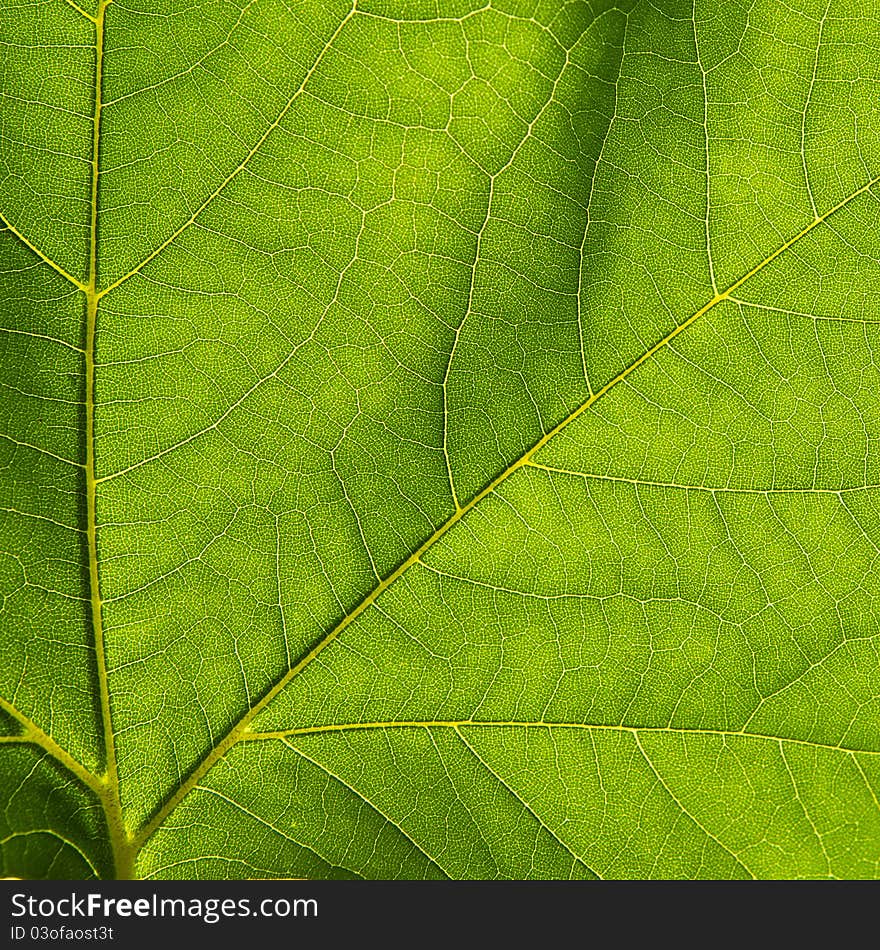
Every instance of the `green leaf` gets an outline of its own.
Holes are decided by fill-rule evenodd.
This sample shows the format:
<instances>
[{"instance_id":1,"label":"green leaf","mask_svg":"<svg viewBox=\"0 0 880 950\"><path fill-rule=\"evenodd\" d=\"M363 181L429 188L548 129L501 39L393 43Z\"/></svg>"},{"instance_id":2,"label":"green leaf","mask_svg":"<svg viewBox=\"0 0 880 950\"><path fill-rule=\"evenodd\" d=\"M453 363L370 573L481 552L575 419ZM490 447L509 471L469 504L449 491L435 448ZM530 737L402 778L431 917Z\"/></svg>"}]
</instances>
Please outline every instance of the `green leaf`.
<instances>
[{"instance_id":1,"label":"green leaf","mask_svg":"<svg viewBox=\"0 0 880 950\"><path fill-rule=\"evenodd\" d=\"M857 0L730 1L346 0L13 0L2 16L0 176L0 417L0 873L17 876L268 877L872 877L880 874L880 245L880 19Z\"/></svg>"}]
</instances>

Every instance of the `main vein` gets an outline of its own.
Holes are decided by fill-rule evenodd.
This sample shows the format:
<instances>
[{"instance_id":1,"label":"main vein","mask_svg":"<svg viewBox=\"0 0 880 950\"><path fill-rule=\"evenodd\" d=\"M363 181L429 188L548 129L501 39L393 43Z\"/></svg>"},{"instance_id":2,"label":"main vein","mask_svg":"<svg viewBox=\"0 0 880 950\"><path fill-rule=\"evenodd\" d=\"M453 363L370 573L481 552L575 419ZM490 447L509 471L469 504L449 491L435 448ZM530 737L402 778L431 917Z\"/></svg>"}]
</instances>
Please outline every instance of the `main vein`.
<instances>
[{"instance_id":1,"label":"main vein","mask_svg":"<svg viewBox=\"0 0 880 950\"><path fill-rule=\"evenodd\" d=\"M814 220L723 291L714 295L708 302L651 347L604 386L589 397L474 496L454 513L404 561L384 579L295 665L287 670L265 694L243 715L195 768L178 788L142 827L132 841L138 851L210 769L238 742L249 735L252 721L294 678L304 670L392 585L427 553L432 547L485 498L492 494L517 471L530 464L535 454L605 395L710 310L727 299L748 281L839 210L880 182L877 176Z\"/></svg>"},{"instance_id":2,"label":"main vein","mask_svg":"<svg viewBox=\"0 0 880 950\"><path fill-rule=\"evenodd\" d=\"M123 821L107 671L98 560L97 537L95 439L95 377L97 316L100 296L98 290L98 200L103 74L104 28L106 9L113 0L101 0L95 23L96 44L92 161L88 283L86 287L85 396L85 456L86 524L90 605L94 642L105 757L105 770L102 780L105 790L102 796L118 878L131 875L132 853Z\"/></svg>"}]
</instances>

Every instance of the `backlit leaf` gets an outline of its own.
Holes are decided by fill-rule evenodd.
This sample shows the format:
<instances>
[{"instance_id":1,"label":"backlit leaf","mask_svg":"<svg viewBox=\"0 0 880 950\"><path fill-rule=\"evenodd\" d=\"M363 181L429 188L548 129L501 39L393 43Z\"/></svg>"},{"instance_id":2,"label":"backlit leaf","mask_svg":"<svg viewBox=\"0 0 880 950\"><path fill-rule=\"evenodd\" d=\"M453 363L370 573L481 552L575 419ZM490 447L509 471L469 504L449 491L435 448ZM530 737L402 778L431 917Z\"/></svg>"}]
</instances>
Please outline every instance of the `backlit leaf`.
<instances>
[{"instance_id":1,"label":"backlit leaf","mask_svg":"<svg viewBox=\"0 0 880 950\"><path fill-rule=\"evenodd\" d=\"M21 877L875 877L880 871L880 253L880 19L862 0L653 0L200 0L12 0L0 19L0 749L0 872Z\"/></svg>"}]
</instances>

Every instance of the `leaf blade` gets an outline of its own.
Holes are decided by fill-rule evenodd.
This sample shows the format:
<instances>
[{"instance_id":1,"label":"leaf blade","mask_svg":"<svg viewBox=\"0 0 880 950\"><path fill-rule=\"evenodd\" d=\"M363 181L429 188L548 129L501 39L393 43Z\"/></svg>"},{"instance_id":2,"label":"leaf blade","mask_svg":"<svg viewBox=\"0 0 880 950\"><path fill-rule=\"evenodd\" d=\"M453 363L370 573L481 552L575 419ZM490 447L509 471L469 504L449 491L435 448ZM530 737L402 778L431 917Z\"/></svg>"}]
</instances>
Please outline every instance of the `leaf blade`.
<instances>
[{"instance_id":1,"label":"leaf blade","mask_svg":"<svg viewBox=\"0 0 880 950\"><path fill-rule=\"evenodd\" d=\"M71 729L83 700L24 704L35 725L0 742L0 761L43 736L94 793L117 873L411 876L875 876L876 585L874 301L870 291L878 138L870 117L874 73L860 55L877 23L854 23L822 1L796 12L763 2L747 16L722 5L537 3L530 16L515 6L386 9L381 3L322 9L296 48L283 45L313 13L309 4L206 4L198 20L172 3L98 5L87 285L58 263L38 227L5 223L17 309L5 338L51 356L43 390L33 388L27 363L4 423L13 456L35 451L73 486L85 467L87 557L71 603L92 602L68 627L95 631L79 681L97 685L103 746L88 754ZM33 254L49 249L35 273L84 291L85 358L85 446L67 445L39 414L58 380L60 331L31 317ZM47 531L66 531L46 497L8 510L13 565L56 574ZM53 654L33 661L27 638L4 635L10 697L58 669ZM91 830L56 867L109 867ZM34 873L52 873L51 834L35 826ZM188 844L179 829L215 821L236 832L224 847L207 831ZM58 2L54 15L89 29L90 11ZM41 479L19 466L7 484L32 496ZM280 788L247 785L265 763ZM732 792L743 775L755 798L746 804ZM137 111L154 119L155 142Z\"/></svg>"}]
</instances>

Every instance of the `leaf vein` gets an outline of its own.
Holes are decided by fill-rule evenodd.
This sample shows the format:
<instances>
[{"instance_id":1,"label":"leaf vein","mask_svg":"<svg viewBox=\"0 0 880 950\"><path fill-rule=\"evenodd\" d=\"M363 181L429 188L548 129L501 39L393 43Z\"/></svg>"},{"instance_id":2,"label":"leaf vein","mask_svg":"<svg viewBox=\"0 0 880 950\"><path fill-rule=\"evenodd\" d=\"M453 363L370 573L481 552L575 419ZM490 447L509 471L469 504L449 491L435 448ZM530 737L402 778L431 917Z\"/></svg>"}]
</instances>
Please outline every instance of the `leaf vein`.
<instances>
[{"instance_id":1,"label":"leaf vein","mask_svg":"<svg viewBox=\"0 0 880 950\"><path fill-rule=\"evenodd\" d=\"M533 456L571 423L589 409L600 399L721 301L725 300L752 277L763 270L787 250L835 213L875 186L880 180L877 176L832 207L820 218L811 222L731 285L724 293L717 295L671 331L573 411L459 509L429 537L403 562L365 597L306 653L300 661L281 676L208 753L194 769L189 776L142 827L135 839L137 848L142 846L208 770L228 752L248 731L253 720L285 687L330 645L399 578L474 508L516 472L531 462Z\"/></svg>"}]
</instances>

